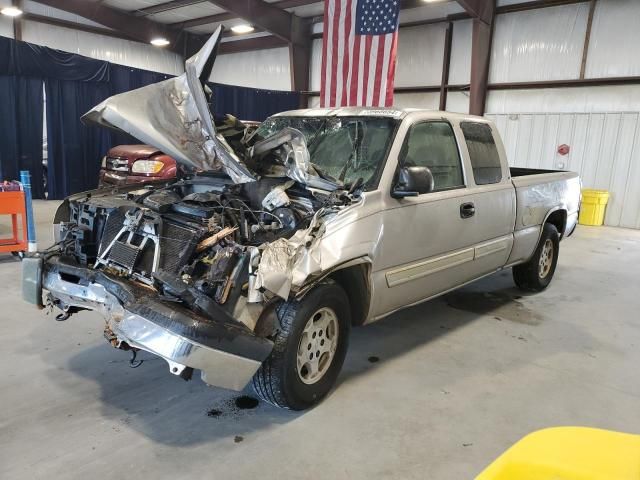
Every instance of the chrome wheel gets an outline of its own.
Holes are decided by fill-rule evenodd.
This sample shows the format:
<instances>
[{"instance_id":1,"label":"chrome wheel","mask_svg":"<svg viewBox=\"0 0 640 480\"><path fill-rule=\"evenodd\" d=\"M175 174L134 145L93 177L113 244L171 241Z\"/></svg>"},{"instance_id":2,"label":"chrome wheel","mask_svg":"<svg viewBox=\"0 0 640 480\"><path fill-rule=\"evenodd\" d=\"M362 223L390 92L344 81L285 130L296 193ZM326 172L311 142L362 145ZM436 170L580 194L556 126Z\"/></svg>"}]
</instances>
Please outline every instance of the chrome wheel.
<instances>
[{"instance_id":1,"label":"chrome wheel","mask_svg":"<svg viewBox=\"0 0 640 480\"><path fill-rule=\"evenodd\" d=\"M553 243L551 239L547 239L544 243L539 259L538 263L539 267L538 272L539 277L542 279L546 278L552 268L554 252L554 247Z\"/></svg>"},{"instance_id":2,"label":"chrome wheel","mask_svg":"<svg viewBox=\"0 0 640 480\"><path fill-rule=\"evenodd\" d=\"M334 310L324 307L315 312L307 322L301 336L297 354L297 369L300 380L306 384L313 384L319 381L330 367L338 345L338 320Z\"/></svg>"}]
</instances>

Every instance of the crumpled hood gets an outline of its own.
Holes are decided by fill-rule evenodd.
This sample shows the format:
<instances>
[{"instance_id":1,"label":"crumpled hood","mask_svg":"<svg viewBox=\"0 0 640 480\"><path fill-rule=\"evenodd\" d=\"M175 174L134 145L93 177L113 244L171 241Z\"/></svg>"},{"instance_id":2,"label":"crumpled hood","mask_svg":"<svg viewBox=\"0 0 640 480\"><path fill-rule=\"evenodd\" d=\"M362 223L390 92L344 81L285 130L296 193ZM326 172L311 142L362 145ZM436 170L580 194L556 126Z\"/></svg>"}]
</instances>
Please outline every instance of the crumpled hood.
<instances>
[{"instance_id":1,"label":"crumpled hood","mask_svg":"<svg viewBox=\"0 0 640 480\"><path fill-rule=\"evenodd\" d=\"M86 113L82 118L83 122L97 124L125 132L173 157L180 163L192 168L209 171L223 170L236 183L243 183L255 180L254 176L233 151L222 136L216 132L203 87L205 81L209 78L224 28L220 25L199 52L185 62L185 73L177 77L110 97Z\"/></svg>"}]
</instances>

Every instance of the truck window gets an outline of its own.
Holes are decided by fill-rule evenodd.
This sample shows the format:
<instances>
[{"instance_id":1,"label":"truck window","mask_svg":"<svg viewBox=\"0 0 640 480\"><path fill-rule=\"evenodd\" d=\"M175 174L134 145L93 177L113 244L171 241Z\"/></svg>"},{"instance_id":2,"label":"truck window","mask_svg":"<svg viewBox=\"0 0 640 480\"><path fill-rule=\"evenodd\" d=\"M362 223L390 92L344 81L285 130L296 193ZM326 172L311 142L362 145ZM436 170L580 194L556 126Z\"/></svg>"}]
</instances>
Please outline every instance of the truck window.
<instances>
[{"instance_id":1,"label":"truck window","mask_svg":"<svg viewBox=\"0 0 640 480\"><path fill-rule=\"evenodd\" d=\"M502 172L500 159L491 130L490 126L484 123L462 122L460 126L464 135L468 149L472 166L475 182L478 185L482 185L498 183L502 180Z\"/></svg>"},{"instance_id":2,"label":"truck window","mask_svg":"<svg viewBox=\"0 0 640 480\"><path fill-rule=\"evenodd\" d=\"M430 169L434 178L434 191L463 187L464 183L461 162L453 130L448 122L431 121L416 124L411 127L401 153L400 162L402 166L425 166Z\"/></svg>"}]
</instances>

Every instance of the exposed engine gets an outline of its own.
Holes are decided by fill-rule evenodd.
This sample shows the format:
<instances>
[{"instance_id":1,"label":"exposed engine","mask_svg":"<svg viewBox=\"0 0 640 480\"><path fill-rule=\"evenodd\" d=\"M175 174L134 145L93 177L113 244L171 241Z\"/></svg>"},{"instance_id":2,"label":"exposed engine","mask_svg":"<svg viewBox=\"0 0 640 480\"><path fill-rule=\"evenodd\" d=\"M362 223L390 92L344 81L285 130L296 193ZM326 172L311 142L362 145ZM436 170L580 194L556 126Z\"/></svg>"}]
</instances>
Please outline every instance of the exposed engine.
<instances>
[{"instance_id":1,"label":"exposed engine","mask_svg":"<svg viewBox=\"0 0 640 480\"><path fill-rule=\"evenodd\" d=\"M289 239L297 230L309 228L315 216L333 212L353 202L355 197L345 190L325 191L307 188L288 178L263 177L260 181L234 185L219 176L194 175L162 188L152 186L109 196L87 196L69 203L69 221L61 224L60 247L62 255L72 257L79 263L118 277L124 277L160 295L163 300L180 303L205 315L214 315L221 305L231 314L241 298L248 302L262 302L262 296L251 298L261 247L279 239Z\"/></svg>"}]
</instances>

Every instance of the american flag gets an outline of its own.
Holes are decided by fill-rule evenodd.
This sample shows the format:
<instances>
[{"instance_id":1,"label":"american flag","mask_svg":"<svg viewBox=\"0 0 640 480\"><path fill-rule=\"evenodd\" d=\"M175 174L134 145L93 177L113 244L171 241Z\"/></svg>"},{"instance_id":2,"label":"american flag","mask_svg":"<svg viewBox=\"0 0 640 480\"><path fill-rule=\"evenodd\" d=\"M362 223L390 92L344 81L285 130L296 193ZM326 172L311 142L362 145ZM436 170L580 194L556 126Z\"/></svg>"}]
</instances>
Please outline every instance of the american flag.
<instances>
[{"instance_id":1,"label":"american flag","mask_svg":"<svg viewBox=\"0 0 640 480\"><path fill-rule=\"evenodd\" d=\"M400 0L325 0L320 103L321 107L348 106L391 106L393 102L393 90L395 73Z\"/></svg>"}]
</instances>

